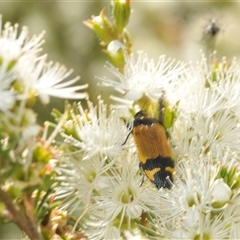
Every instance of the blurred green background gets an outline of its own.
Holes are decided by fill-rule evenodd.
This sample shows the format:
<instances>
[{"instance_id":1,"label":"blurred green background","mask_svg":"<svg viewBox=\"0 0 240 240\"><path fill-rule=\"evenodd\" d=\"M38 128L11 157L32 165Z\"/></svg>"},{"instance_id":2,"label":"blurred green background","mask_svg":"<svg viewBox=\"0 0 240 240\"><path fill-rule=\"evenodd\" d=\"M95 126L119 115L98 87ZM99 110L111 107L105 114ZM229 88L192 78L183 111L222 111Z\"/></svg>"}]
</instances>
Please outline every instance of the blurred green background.
<instances>
[{"instance_id":1,"label":"blurred green background","mask_svg":"<svg viewBox=\"0 0 240 240\"><path fill-rule=\"evenodd\" d=\"M231 1L219 2L206 1L202 2L188 1L131 1L132 12L128 29L131 35L133 44L133 52L140 50L147 52L150 57L157 59L159 55L164 54L168 57L186 61L195 61L200 58L199 50L203 47L201 41L204 30L211 19L216 19L217 24L221 29L216 42L217 55L220 57L225 56L230 60L235 56L239 57L240 49L240 44L238 38L240 35L239 16L240 10L240 3ZM73 67L74 71L72 78L79 74L81 77L79 84L89 83L88 92L90 96L90 100L95 104L97 103L97 96L101 95L106 102L110 104L109 95L114 93L110 90L96 85L100 81L94 77L112 76L107 69L103 67L108 59L101 51L98 40L90 29L83 25L83 21L88 19L93 15L98 15L102 8L105 8L107 15L110 16L110 1L89 1L16 1L0 2L0 12L3 18L3 23L9 21L13 24L18 23L20 29L24 26L28 26L30 31L30 37L34 34L39 34L44 30L46 31L45 38L45 43L43 46L43 54L48 53L48 61L60 62L69 69ZM36 109L41 124L50 118L50 112L53 107L64 110L64 100L52 98L51 103L47 106L43 106L38 103ZM14 239L12 226L9 228L2 228L0 225L0 239Z\"/></svg>"}]
</instances>

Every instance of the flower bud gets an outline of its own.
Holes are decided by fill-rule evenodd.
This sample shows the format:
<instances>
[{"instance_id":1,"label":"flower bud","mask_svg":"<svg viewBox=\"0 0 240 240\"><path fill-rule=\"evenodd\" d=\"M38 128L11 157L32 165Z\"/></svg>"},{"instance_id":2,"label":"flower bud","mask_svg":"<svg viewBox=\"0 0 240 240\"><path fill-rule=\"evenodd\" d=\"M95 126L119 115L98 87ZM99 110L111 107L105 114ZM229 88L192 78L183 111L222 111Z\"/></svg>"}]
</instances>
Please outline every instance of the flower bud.
<instances>
[{"instance_id":1,"label":"flower bud","mask_svg":"<svg viewBox=\"0 0 240 240\"><path fill-rule=\"evenodd\" d=\"M94 32L98 37L101 41L101 45L104 46L108 45L111 41L117 37L116 31L115 31L113 26L106 16L104 12L104 10L102 10L99 15L94 17L90 20L84 21L84 24L94 31Z\"/></svg>"},{"instance_id":2,"label":"flower bud","mask_svg":"<svg viewBox=\"0 0 240 240\"><path fill-rule=\"evenodd\" d=\"M213 184L213 189L212 187L211 195L213 199L213 203L214 207L221 207L229 201L231 197L232 192L231 191L230 187L224 182L222 178L221 179L217 179Z\"/></svg>"},{"instance_id":3,"label":"flower bud","mask_svg":"<svg viewBox=\"0 0 240 240\"><path fill-rule=\"evenodd\" d=\"M123 30L128 23L130 15L131 10L130 5L130 0L116 0L112 2L112 14L114 21L114 23L118 33L122 33Z\"/></svg>"},{"instance_id":4,"label":"flower bud","mask_svg":"<svg viewBox=\"0 0 240 240\"><path fill-rule=\"evenodd\" d=\"M120 70L123 69L123 68L125 64L125 48L123 44L123 43L118 40L112 40L108 45L107 50L104 51L111 59L115 66L117 66Z\"/></svg>"}]
</instances>

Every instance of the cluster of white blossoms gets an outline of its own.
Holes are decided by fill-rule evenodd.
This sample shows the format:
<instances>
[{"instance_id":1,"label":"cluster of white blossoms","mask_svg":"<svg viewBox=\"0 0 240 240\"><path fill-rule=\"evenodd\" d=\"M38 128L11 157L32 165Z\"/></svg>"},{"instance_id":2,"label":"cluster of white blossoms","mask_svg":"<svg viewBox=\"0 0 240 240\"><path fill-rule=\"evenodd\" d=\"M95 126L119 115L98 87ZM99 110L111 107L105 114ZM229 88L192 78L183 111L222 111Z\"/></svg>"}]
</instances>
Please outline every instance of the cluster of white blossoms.
<instances>
[{"instance_id":1,"label":"cluster of white blossoms","mask_svg":"<svg viewBox=\"0 0 240 240\"><path fill-rule=\"evenodd\" d=\"M48 104L51 96L67 99L82 99L88 97L87 93L79 92L87 87L87 85L76 85L79 77L72 78L68 79L72 72L59 64L58 63L46 62L46 55L41 55L41 46L44 41L42 35L30 37L28 31L28 27L23 27L22 31L18 31L18 24L13 25L6 23L2 30L2 21L0 15L0 179L1 183L0 190L1 207L0 216L0 223L12 222L16 223L29 237L29 239L38 239L38 233L43 232L41 223L47 212L51 214L49 197L50 189L54 188L56 182L55 175L53 171L58 153L58 149L53 147L53 142L56 135L56 129L48 139L48 129L49 123L47 123L44 130L38 125L37 118L37 114L33 107L38 97L43 105ZM27 202L27 195L31 200ZM55 215L51 220L56 220ZM55 232L52 228L52 236ZM45 198L41 197L45 194Z\"/></svg>"},{"instance_id":2,"label":"cluster of white blossoms","mask_svg":"<svg viewBox=\"0 0 240 240\"><path fill-rule=\"evenodd\" d=\"M19 34L17 23L13 26L7 22L2 30L2 21L0 18L0 128L2 139L6 147L3 146L4 152L10 142L19 142L15 153L11 157L14 161L20 154L24 159L27 155L27 161L23 160L22 162L26 162L28 167L32 159L32 151L36 142L36 137L39 133L39 127L36 120L36 114L33 110L32 107L36 101L35 101L38 96L43 104L48 104L51 96L70 99L79 99L86 98L88 94L77 91L87 88L87 85L75 86L70 86L78 81L79 77L67 80L73 70L69 70L57 63L46 62L46 55L40 56L41 46L44 42L43 38L44 32L38 36L29 37L28 27L23 27ZM11 139L13 136L15 140Z\"/></svg>"},{"instance_id":3,"label":"cluster of white blossoms","mask_svg":"<svg viewBox=\"0 0 240 240\"><path fill-rule=\"evenodd\" d=\"M86 85L71 87L69 86L77 81L79 77L73 79L66 82L62 82L72 73L72 70L67 71L64 66L59 65L57 62L54 66L52 62L46 63L46 55L40 57L41 48L40 48L44 41L43 38L44 33L29 39L28 28L24 26L18 35L18 25L11 26L11 23L5 23L3 31L1 26L0 29L0 97L0 111L6 114L11 114L11 111L17 101L21 101L28 100L32 97L39 96L42 102L45 104L49 103L49 96L53 96L70 99L81 99L86 97L87 93L77 93L76 91L86 88Z\"/></svg>"},{"instance_id":4,"label":"cluster of white blossoms","mask_svg":"<svg viewBox=\"0 0 240 240\"><path fill-rule=\"evenodd\" d=\"M110 70L118 77L119 81L102 78L104 86L112 87L123 95L123 99L115 98L120 104L127 103L119 109L119 103L108 109L101 99L95 109L88 100L88 110L84 111L81 105L69 112L69 117L62 129L62 135L65 139L62 149L62 163L57 169L62 183L57 191L57 199L65 199L64 208L79 212L80 228L89 239L117 239L121 238L141 239L136 236L153 239L240 239L240 211L240 154L239 150L240 138L240 76L239 67L235 61L208 59L202 54L198 63L175 63L162 56L157 63L149 59L147 55L141 53L126 58L126 65L123 74L110 65ZM138 154L131 135L127 142L123 144L130 130L128 125L121 119L122 109L126 108L131 112L136 102L142 99L156 103L163 93L176 117L174 122L168 130L175 161L174 186L170 189L157 189L147 178L141 185L143 173L139 170L139 163Z\"/></svg>"}]
</instances>

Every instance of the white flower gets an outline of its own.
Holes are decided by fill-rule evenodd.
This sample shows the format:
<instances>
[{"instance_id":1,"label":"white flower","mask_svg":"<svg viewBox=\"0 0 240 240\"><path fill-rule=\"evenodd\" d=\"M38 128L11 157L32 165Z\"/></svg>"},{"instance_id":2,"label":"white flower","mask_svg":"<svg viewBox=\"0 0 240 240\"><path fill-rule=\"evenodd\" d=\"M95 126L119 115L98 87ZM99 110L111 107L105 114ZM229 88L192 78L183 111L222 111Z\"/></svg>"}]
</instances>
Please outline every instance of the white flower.
<instances>
[{"instance_id":1,"label":"white flower","mask_svg":"<svg viewBox=\"0 0 240 240\"><path fill-rule=\"evenodd\" d=\"M1 59L3 63L1 67L10 68L12 63L13 65L14 61L16 61L21 57L28 57L36 55L37 53L41 51L40 45L41 46L43 42L43 33L38 36L33 36L33 37L29 39L28 33L28 29L27 27L23 27L21 32L19 36L18 35L18 23L13 26L8 22L4 25L4 30L2 30L2 17L0 20L1 30L0 28L1 33L0 42L0 53Z\"/></svg>"},{"instance_id":2,"label":"white flower","mask_svg":"<svg viewBox=\"0 0 240 240\"><path fill-rule=\"evenodd\" d=\"M12 27L10 23L6 23L2 31L2 19L0 15L0 26L1 24L0 31L1 32L0 39L0 57L1 61L0 70L0 83L1 88L6 90L11 88L10 84L15 80L18 79L19 72L16 68L17 62L18 64L19 59L23 59L34 56L36 57L36 54L42 50L39 48L43 42L43 34L41 34L37 37L33 36L30 40L28 34L28 28L24 26L19 36L18 35L18 25L16 24Z\"/></svg>"},{"instance_id":3,"label":"white flower","mask_svg":"<svg viewBox=\"0 0 240 240\"><path fill-rule=\"evenodd\" d=\"M91 159L92 157L97 155L103 160L107 157L111 158L118 156L123 146L121 146L125 139L129 131L122 120L121 120L119 115L113 108L110 112L109 117L108 115L107 107L99 97L99 102L97 107L95 108L89 100L87 100L88 106L88 110L85 112L81 105L78 106L79 114L76 115L73 111L71 113L72 119L67 123L69 128L72 126L75 130L77 137L68 136L63 133L66 143L76 147L78 152L82 154L83 160Z\"/></svg>"},{"instance_id":4,"label":"white flower","mask_svg":"<svg viewBox=\"0 0 240 240\"><path fill-rule=\"evenodd\" d=\"M236 151L239 147L239 139L240 135L239 132L240 128L239 119L233 115L231 110L227 109L223 111L219 111L212 116L204 117L200 115L197 115L195 120L193 120L191 125L188 127L192 127L193 132L197 135L204 140L203 148L208 150L212 155L219 156L223 155L225 151L229 150Z\"/></svg>"},{"instance_id":5,"label":"white flower","mask_svg":"<svg viewBox=\"0 0 240 240\"><path fill-rule=\"evenodd\" d=\"M209 154L205 156L196 152L195 158L192 150L192 156L186 157L178 160L175 177L174 186L168 193L168 197L162 198L161 201L162 205L161 208L166 210L164 215L159 212L159 217L161 217L162 221L167 222L165 228L159 227L164 233L167 239L194 239L200 237L200 239L229 239L231 227L239 222L239 213L238 208L239 196L239 188L232 188L228 185L235 182L235 179L239 179L239 175L233 172L233 169L239 169L238 157L234 156L234 154L228 153L216 159Z\"/></svg>"},{"instance_id":6,"label":"white flower","mask_svg":"<svg viewBox=\"0 0 240 240\"><path fill-rule=\"evenodd\" d=\"M103 78L103 85L112 87L119 92L124 95L125 98L129 100L136 100L140 99L144 95L152 99L158 100L164 90L166 89L170 82L174 82L182 71L183 67L181 63L177 63L174 67L174 60L166 59L165 56L161 56L156 64L152 59L149 59L147 55L142 52L138 52L137 58L133 55L126 57L126 64L124 70L124 74L121 73L115 68L111 65L108 65L109 70L115 75L119 78L119 81L115 81L108 78Z\"/></svg>"},{"instance_id":7,"label":"white flower","mask_svg":"<svg viewBox=\"0 0 240 240\"><path fill-rule=\"evenodd\" d=\"M230 229L228 229L228 224L230 224L230 220L228 219L227 221L218 217L211 219L210 213L203 215L200 212L199 215L197 226L193 227L189 227L183 224L180 228L174 231L173 231L171 239L190 239L188 240L200 239L204 240L205 239L230 239L228 238L228 234Z\"/></svg>"},{"instance_id":8,"label":"white flower","mask_svg":"<svg viewBox=\"0 0 240 240\"><path fill-rule=\"evenodd\" d=\"M10 110L14 105L16 100L16 96L14 91L11 89L11 85L16 78L16 75L12 69L11 63L13 66L15 61L20 57L21 53L21 43L22 42L17 39L16 40L17 29L17 24L13 29L8 22L5 26L5 28L2 32L2 19L0 15L0 29L1 33L0 38L0 63L1 61L0 68L0 111L10 114Z\"/></svg>"},{"instance_id":9,"label":"white flower","mask_svg":"<svg viewBox=\"0 0 240 240\"><path fill-rule=\"evenodd\" d=\"M179 99L178 110L178 116L171 132L173 142L176 147L176 156L181 155L190 154L190 150L195 146L195 150L200 153L208 152L213 156L220 156L224 155L226 151L238 151L240 140L240 130L239 132L240 123L239 119L240 113L239 109L240 101L238 90L240 86L240 73L234 60L228 64L224 58L221 62L210 65L203 55L201 61L196 66L192 64L188 71L185 72L186 80L181 80L181 84L176 82L176 91L166 92L167 97L171 99L177 94ZM186 88L185 92L178 89Z\"/></svg>"},{"instance_id":10,"label":"white flower","mask_svg":"<svg viewBox=\"0 0 240 240\"><path fill-rule=\"evenodd\" d=\"M88 86L87 84L79 86L70 86L75 83L79 80L79 77L74 77L76 78L66 81L65 81L71 74L73 70L66 71L68 70L63 66L58 63L53 64L52 62L46 63L46 56L42 57L33 59L29 58L23 61L19 61L19 70L20 80L22 80L28 89L34 91L36 95L40 97L41 101L46 104L49 103L49 96L51 96L68 99L79 99L86 98L88 95L85 93L78 93L77 91L87 88Z\"/></svg>"},{"instance_id":11,"label":"white flower","mask_svg":"<svg viewBox=\"0 0 240 240\"><path fill-rule=\"evenodd\" d=\"M224 183L223 179L218 179L214 181L212 188L211 194L214 200L221 203L225 203L229 201L231 197L232 193L232 192L229 186L225 183Z\"/></svg>"},{"instance_id":12,"label":"white flower","mask_svg":"<svg viewBox=\"0 0 240 240\"><path fill-rule=\"evenodd\" d=\"M70 86L75 83L76 83L79 77L70 80L66 80L72 72L72 70L67 71L65 67L58 64L46 63L46 56L39 57L38 55L41 50L41 46L44 41L43 38L43 33L38 36L29 37L28 28L23 26L21 33L18 36L18 25L11 26L10 23L6 23L3 31L1 31L0 40L0 98L1 102L0 107L0 111L7 112L12 109L17 99L19 101L25 100L33 96L32 94L39 96L43 103L47 104L49 101L49 96L59 97L69 99L81 99L87 97L87 93L79 93L78 91L87 88L87 84L79 86Z\"/></svg>"},{"instance_id":13,"label":"white flower","mask_svg":"<svg viewBox=\"0 0 240 240\"><path fill-rule=\"evenodd\" d=\"M91 102L87 99L88 106L88 110L84 110L82 106L78 104L78 114L71 110L71 117L64 126L66 129L71 129L74 134L68 135L62 131L62 135L65 139L65 142L62 147L64 151L62 158L63 163L56 170L59 174L59 178L63 183L56 193L60 199L70 195L72 200L65 203L65 207L77 208L81 202L88 202L94 189L97 189L97 191L105 185L108 180L105 175L106 173L115 163L125 146L122 145L129 131L114 109L110 111L110 115L108 116L107 107L99 97L98 108L94 108Z\"/></svg>"},{"instance_id":14,"label":"white flower","mask_svg":"<svg viewBox=\"0 0 240 240\"><path fill-rule=\"evenodd\" d=\"M55 169L58 175L58 180L62 182L57 190L56 188L56 199L64 200L63 209L68 209L71 213L77 209L81 209L83 203L84 207L90 200L92 196L94 189L98 189L96 190L99 191L99 186L102 180L102 175L106 172L109 167L105 166L104 162L97 158L93 158L87 161L82 161L81 157L75 158L72 156L62 156L62 162L60 166Z\"/></svg>"},{"instance_id":15,"label":"white flower","mask_svg":"<svg viewBox=\"0 0 240 240\"><path fill-rule=\"evenodd\" d=\"M139 221L144 213L148 213L152 216L161 212L161 199L165 194L159 192L147 179L143 186L141 186L142 176L137 174L138 164L138 159L136 158L136 154L130 151L129 153L123 154L118 161L123 163L118 167L109 169L105 179L101 179L106 183L102 184L102 188L98 188L98 194L93 197L93 203L89 208L90 219L86 219L86 227L85 232L88 237L91 238L98 235L105 239L108 234L108 226L115 226L121 232L131 229L132 221ZM94 225L94 231L92 230ZM144 227L143 223L142 227Z\"/></svg>"},{"instance_id":16,"label":"white flower","mask_svg":"<svg viewBox=\"0 0 240 240\"><path fill-rule=\"evenodd\" d=\"M120 49L124 49L124 47L123 43L118 40L114 40L112 41L108 44L107 49L111 55L115 56Z\"/></svg>"},{"instance_id":17,"label":"white flower","mask_svg":"<svg viewBox=\"0 0 240 240\"><path fill-rule=\"evenodd\" d=\"M199 112L205 116L212 116L218 111L234 109L234 113L238 115L239 113L238 107L240 103L240 97L238 91L240 84L240 74L239 67L235 59L227 62L225 58L220 61L215 60L215 62L211 63L202 55L200 62L195 65L191 64L189 71L186 73L186 77L190 83L191 89L190 94L186 95L183 99L183 103L188 110L188 112Z\"/></svg>"}]
</instances>

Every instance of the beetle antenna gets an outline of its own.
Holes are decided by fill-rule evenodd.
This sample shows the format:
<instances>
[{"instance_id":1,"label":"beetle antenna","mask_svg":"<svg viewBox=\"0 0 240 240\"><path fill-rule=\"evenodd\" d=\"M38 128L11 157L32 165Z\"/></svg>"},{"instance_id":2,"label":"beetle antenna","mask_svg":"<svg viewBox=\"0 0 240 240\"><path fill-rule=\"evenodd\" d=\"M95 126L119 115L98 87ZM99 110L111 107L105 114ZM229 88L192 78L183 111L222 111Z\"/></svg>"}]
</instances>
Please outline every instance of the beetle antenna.
<instances>
[{"instance_id":1,"label":"beetle antenna","mask_svg":"<svg viewBox=\"0 0 240 240\"><path fill-rule=\"evenodd\" d=\"M130 131L127 136L125 140L121 145L121 146L125 145L129 137L132 132L133 131Z\"/></svg>"}]
</instances>

